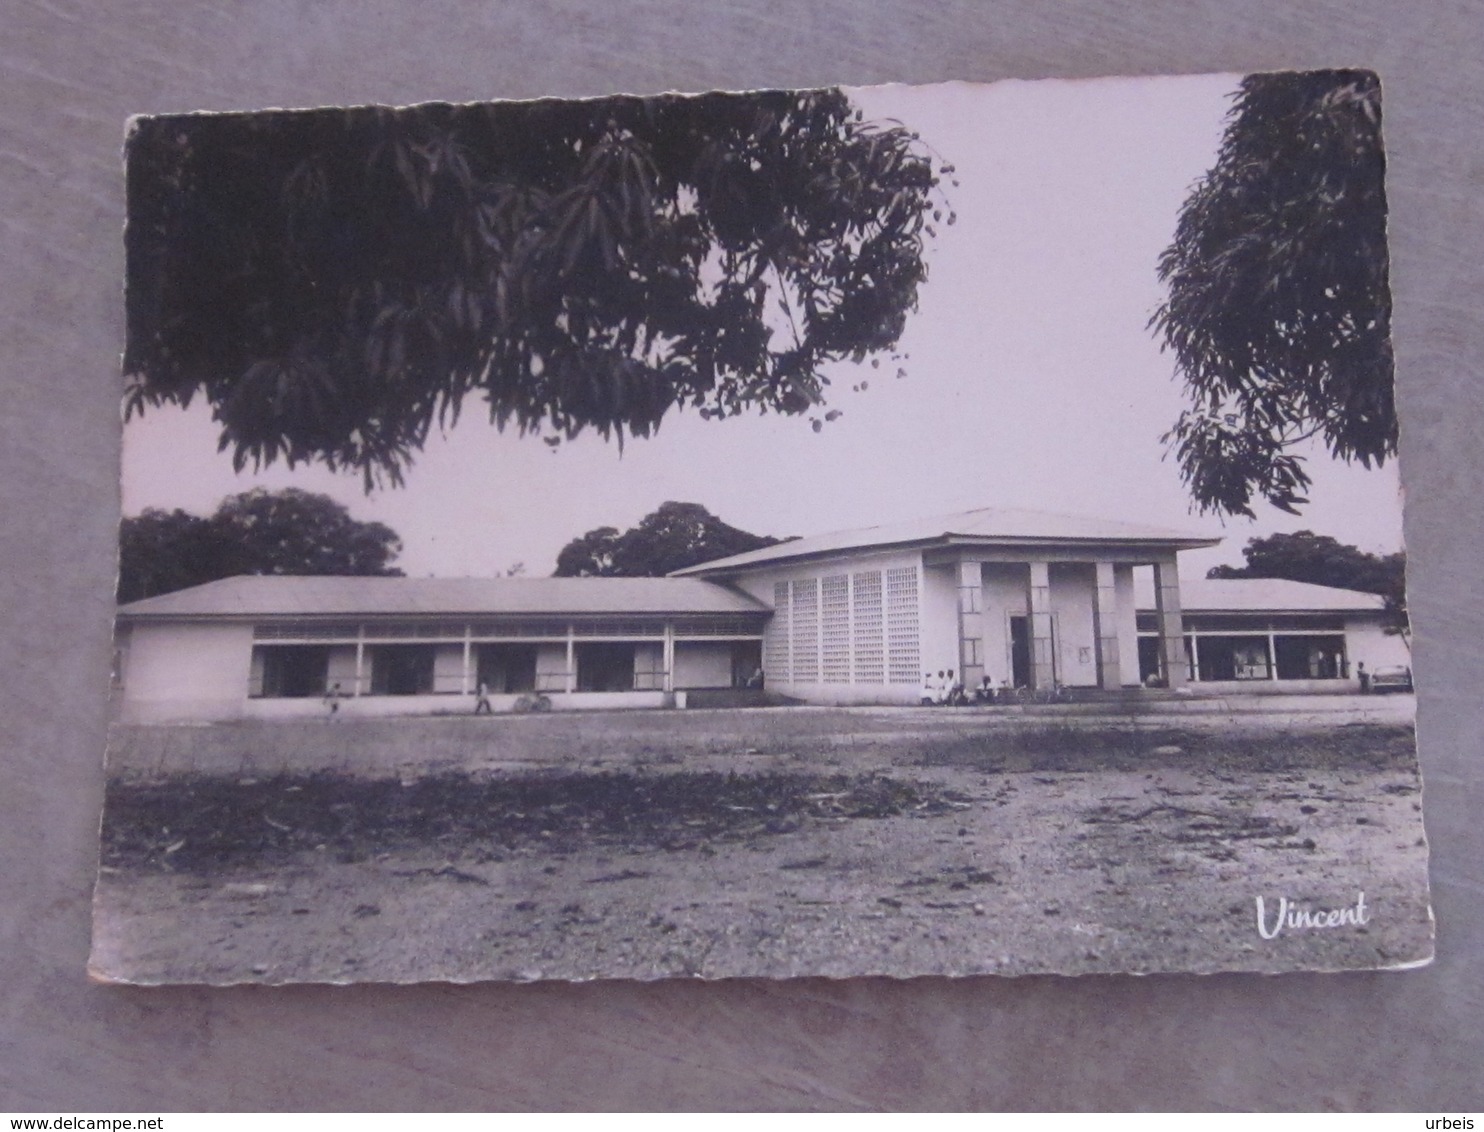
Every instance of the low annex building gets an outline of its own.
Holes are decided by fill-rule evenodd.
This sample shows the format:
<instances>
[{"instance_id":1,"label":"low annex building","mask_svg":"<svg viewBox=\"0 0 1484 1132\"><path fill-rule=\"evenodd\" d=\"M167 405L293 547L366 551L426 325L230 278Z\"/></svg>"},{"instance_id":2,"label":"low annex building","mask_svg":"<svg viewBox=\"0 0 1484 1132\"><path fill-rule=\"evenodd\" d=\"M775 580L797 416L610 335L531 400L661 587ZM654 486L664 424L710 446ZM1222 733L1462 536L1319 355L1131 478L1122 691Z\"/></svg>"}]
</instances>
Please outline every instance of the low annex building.
<instances>
[{"instance_id":1,"label":"low annex building","mask_svg":"<svg viewBox=\"0 0 1484 1132\"><path fill-rule=\"evenodd\" d=\"M366 577L235 577L129 604L118 615L120 710L125 721L212 720L324 713L326 696L349 716L469 711L482 684L496 710L510 710L531 694L545 695L556 709L671 706L714 690L752 688L816 703L917 703L925 673L951 670L968 687L985 677L1017 687L1118 689L1190 683L1237 691L1337 690L1355 686L1354 665L1407 663L1405 643L1385 633L1383 602L1373 595L1285 581L1180 579L1178 554L1220 540L1137 525L1003 509L985 510L800 539L682 570L670 578L422 579Z\"/></svg>"},{"instance_id":2,"label":"low annex building","mask_svg":"<svg viewBox=\"0 0 1484 1132\"><path fill-rule=\"evenodd\" d=\"M1185 670L1188 679L1206 688L1244 692L1333 691L1338 683L1358 687L1357 665L1364 663L1371 671L1387 666L1410 666L1409 647L1400 635L1389 631L1384 599L1373 594L1282 579L1225 579L1193 578L1182 580ZM1146 679L1159 671L1157 618L1147 611L1152 604L1151 587L1140 585L1138 624L1140 674Z\"/></svg>"},{"instance_id":3,"label":"low annex building","mask_svg":"<svg viewBox=\"0 0 1484 1132\"><path fill-rule=\"evenodd\" d=\"M118 611L122 718L138 721L288 716L325 711L321 700L330 692L348 714L406 714L466 710L482 682L496 710L513 708L522 694L544 693L564 707L658 707L672 702L676 689L729 688L754 676L760 664L760 635L770 611L738 590L701 581L659 578L427 579L372 577L238 576L128 604Z\"/></svg>"}]
</instances>

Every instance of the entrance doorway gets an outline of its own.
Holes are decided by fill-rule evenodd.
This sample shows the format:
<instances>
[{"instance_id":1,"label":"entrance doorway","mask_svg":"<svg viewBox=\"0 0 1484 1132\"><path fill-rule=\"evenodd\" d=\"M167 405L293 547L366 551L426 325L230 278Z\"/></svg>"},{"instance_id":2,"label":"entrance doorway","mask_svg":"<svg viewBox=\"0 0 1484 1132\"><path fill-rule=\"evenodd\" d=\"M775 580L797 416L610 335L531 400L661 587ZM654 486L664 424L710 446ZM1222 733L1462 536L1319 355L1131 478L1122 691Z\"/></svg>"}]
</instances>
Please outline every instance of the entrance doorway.
<instances>
[{"instance_id":1,"label":"entrance doorway","mask_svg":"<svg viewBox=\"0 0 1484 1132\"><path fill-rule=\"evenodd\" d=\"M1030 628L1030 620L1028 616L1020 615L1010 617L1011 659L1011 684L1018 688L1027 688L1032 686L1032 674Z\"/></svg>"}]
</instances>

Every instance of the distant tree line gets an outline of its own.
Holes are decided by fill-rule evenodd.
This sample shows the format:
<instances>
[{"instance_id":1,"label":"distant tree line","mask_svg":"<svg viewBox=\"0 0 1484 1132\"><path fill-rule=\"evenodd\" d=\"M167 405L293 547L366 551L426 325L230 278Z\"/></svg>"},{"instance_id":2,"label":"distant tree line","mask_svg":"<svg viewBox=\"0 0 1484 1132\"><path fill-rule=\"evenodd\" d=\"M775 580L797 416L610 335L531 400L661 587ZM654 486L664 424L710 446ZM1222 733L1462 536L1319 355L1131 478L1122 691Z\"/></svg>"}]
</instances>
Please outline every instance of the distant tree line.
<instances>
[{"instance_id":1,"label":"distant tree line","mask_svg":"<svg viewBox=\"0 0 1484 1132\"><path fill-rule=\"evenodd\" d=\"M148 509L121 522L118 602L130 602L236 575L358 575L400 576L403 572L392 564L403 548L399 535L385 524L352 519L346 508L329 497L292 488L275 491L259 488L225 498L212 515L202 516L181 510ZM689 566L772 545L785 540L750 533L723 522L698 503L666 502L627 531L602 526L570 541L560 552L555 576L658 577ZM525 574L524 563L517 563L498 573L511 577Z\"/></svg>"},{"instance_id":2,"label":"distant tree line","mask_svg":"<svg viewBox=\"0 0 1484 1132\"><path fill-rule=\"evenodd\" d=\"M181 510L148 509L121 522L118 601L130 602L236 575L251 574L310 575L399 575L403 572L391 565L403 546L397 533L383 523L354 520L345 507L326 496L292 488L274 492L259 488L225 498L211 516L201 516Z\"/></svg>"},{"instance_id":3,"label":"distant tree line","mask_svg":"<svg viewBox=\"0 0 1484 1132\"><path fill-rule=\"evenodd\" d=\"M700 504L668 501L623 533L608 525L590 531L568 543L559 554L555 577L659 577L683 568L777 544L785 539L749 533L723 522Z\"/></svg>"}]
</instances>

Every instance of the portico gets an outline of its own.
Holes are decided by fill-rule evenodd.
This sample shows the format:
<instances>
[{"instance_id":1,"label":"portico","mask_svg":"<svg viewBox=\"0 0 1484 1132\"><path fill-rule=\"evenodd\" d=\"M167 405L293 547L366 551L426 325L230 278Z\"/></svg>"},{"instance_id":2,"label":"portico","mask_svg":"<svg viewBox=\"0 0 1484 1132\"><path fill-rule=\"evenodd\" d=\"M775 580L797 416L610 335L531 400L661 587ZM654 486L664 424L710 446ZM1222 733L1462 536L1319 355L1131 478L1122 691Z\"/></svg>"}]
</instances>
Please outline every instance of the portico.
<instances>
[{"instance_id":1,"label":"portico","mask_svg":"<svg viewBox=\"0 0 1484 1132\"><path fill-rule=\"evenodd\" d=\"M934 575L947 569L955 577L957 671L966 687L976 687L985 676L1021 687L1044 689L1058 685L1091 686L1111 690L1139 682L1133 570L1139 566L1152 567L1160 605L1159 668L1168 687L1184 684L1190 675L1182 628L1179 583L1174 554L1154 557L1137 548L1100 547L1085 555L1068 548L964 548L923 555L929 592L937 590Z\"/></svg>"},{"instance_id":2,"label":"portico","mask_svg":"<svg viewBox=\"0 0 1484 1132\"><path fill-rule=\"evenodd\" d=\"M1177 558L1181 550L1214 545L1219 539L1129 524L1005 509L984 510L796 540L680 572L734 585L775 610L763 640L769 687L816 702L914 702L925 674L953 671L955 679L972 688L988 675L991 681L1034 690L1059 686L1115 689L1141 683L1134 570L1151 567L1159 600L1159 681L1177 687L1190 677L1183 633Z\"/></svg>"}]
</instances>

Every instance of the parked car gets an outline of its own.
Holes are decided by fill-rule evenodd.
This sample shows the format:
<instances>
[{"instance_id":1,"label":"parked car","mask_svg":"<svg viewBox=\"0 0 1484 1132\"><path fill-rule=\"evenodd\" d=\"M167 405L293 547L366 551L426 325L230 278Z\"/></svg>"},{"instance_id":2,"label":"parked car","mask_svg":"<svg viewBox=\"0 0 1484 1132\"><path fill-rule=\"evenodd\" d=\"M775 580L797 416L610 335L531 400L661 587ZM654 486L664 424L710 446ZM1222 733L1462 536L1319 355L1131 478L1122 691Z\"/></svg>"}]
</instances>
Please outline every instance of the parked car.
<instances>
[{"instance_id":1,"label":"parked car","mask_svg":"<svg viewBox=\"0 0 1484 1132\"><path fill-rule=\"evenodd\" d=\"M1371 689L1373 693L1392 692L1413 692L1412 674L1409 667L1398 665L1379 667L1371 675Z\"/></svg>"}]
</instances>

